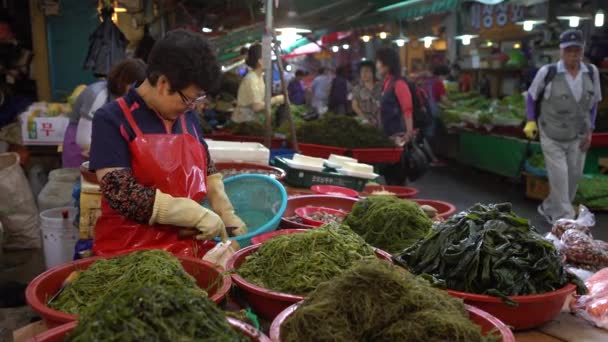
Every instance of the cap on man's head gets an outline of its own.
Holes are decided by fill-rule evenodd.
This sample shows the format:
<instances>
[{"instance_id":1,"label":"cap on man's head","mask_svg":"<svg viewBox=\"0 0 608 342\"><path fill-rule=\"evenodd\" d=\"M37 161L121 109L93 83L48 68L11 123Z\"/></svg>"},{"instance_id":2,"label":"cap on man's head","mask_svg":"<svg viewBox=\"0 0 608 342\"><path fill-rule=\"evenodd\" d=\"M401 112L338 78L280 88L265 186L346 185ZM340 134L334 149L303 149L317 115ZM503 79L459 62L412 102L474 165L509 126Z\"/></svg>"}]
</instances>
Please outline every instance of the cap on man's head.
<instances>
[{"instance_id":1,"label":"cap on man's head","mask_svg":"<svg viewBox=\"0 0 608 342\"><path fill-rule=\"evenodd\" d=\"M584 40L582 31L575 29L570 29L560 34L560 46L559 44L560 49L564 49L571 46L578 46L584 49Z\"/></svg>"}]
</instances>

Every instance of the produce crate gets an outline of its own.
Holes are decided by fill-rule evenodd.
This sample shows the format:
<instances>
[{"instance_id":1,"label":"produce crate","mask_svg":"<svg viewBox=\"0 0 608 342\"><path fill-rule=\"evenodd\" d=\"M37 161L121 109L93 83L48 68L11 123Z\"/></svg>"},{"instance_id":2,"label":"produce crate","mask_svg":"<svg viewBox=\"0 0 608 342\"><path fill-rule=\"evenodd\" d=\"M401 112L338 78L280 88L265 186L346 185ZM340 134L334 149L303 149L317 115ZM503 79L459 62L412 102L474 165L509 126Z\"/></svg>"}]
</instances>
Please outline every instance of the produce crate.
<instances>
[{"instance_id":1,"label":"produce crate","mask_svg":"<svg viewBox=\"0 0 608 342\"><path fill-rule=\"evenodd\" d=\"M302 154L308 156L327 159L332 154L343 156L347 155L348 149L338 147L322 145L311 144L299 143L298 146Z\"/></svg>"},{"instance_id":2,"label":"produce crate","mask_svg":"<svg viewBox=\"0 0 608 342\"><path fill-rule=\"evenodd\" d=\"M530 174L526 173L526 196L529 198L539 200L544 200L549 194L550 189L548 181L546 178L540 177Z\"/></svg>"},{"instance_id":3,"label":"produce crate","mask_svg":"<svg viewBox=\"0 0 608 342\"><path fill-rule=\"evenodd\" d=\"M403 151L403 148L372 148L368 149L352 149L352 157L356 159L361 163L392 164L400 162Z\"/></svg>"},{"instance_id":4,"label":"produce crate","mask_svg":"<svg viewBox=\"0 0 608 342\"><path fill-rule=\"evenodd\" d=\"M287 175L284 182L293 187L310 189L309 188L314 185L331 185L344 187L359 191L363 190L368 181L365 179L341 175L337 173L308 171L290 168L279 156L272 161L274 165L286 171Z\"/></svg>"}]
</instances>

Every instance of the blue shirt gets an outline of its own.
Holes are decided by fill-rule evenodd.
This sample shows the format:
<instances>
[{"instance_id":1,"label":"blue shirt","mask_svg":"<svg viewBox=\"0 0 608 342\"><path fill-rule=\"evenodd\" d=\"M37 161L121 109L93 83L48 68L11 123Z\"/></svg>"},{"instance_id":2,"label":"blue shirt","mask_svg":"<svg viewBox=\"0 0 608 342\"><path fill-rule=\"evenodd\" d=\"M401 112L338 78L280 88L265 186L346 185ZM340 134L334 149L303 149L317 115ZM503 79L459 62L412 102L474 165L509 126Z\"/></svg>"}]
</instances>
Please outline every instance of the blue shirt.
<instances>
[{"instance_id":1,"label":"blue shirt","mask_svg":"<svg viewBox=\"0 0 608 342\"><path fill-rule=\"evenodd\" d=\"M131 157L129 149L129 142L135 138L135 134L123 113L117 101L111 101L96 111L93 118L91 147L90 154L90 170L96 170L106 168L131 168ZM144 134L165 134L166 130L161 120L152 109L148 106L132 86L124 97L129 107L137 102L138 108L132 110L133 118ZM195 112L189 110L186 114L186 126L190 134L199 138L199 142L206 147L200 123ZM180 118L173 123L172 134L182 133ZM129 141L121 134L121 126L126 131ZM207 152L208 160L210 154Z\"/></svg>"}]
</instances>

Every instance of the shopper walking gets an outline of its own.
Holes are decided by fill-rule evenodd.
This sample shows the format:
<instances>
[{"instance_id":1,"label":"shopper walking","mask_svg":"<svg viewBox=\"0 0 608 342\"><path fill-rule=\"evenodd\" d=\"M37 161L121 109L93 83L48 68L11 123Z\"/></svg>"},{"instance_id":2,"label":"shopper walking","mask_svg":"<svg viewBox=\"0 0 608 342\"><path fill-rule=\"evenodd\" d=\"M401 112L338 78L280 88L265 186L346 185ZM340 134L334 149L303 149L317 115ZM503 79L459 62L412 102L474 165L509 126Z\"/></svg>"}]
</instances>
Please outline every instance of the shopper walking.
<instances>
[{"instance_id":1,"label":"shopper walking","mask_svg":"<svg viewBox=\"0 0 608 342\"><path fill-rule=\"evenodd\" d=\"M329 97L332 81L329 71L322 67L318 69L318 74L313 81L311 88L312 94L312 99L311 104L313 108L319 115L323 115L328 109L328 105Z\"/></svg>"},{"instance_id":2,"label":"shopper walking","mask_svg":"<svg viewBox=\"0 0 608 342\"><path fill-rule=\"evenodd\" d=\"M302 81L304 77L305 73L301 70L297 70L295 73L295 77L289 82L288 89L289 99L291 104L298 105L304 105L306 102L306 96Z\"/></svg>"},{"instance_id":3,"label":"shopper walking","mask_svg":"<svg viewBox=\"0 0 608 342\"><path fill-rule=\"evenodd\" d=\"M347 71L346 67L342 66L337 68L336 75L331 84L331 87L329 99L329 111L341 115L345 114L349 111L347 107L348 107L348 98L349 86L347 78Z\"/></svg>"},{"instance_id":4,"label":"shopper walking","mask_svg":"<svg viewBox=\"0 0 608 342\"><path fill-rule=\"evenodd\" d=\"M540 140L550 184L550 194L538 208L538 212L550 223L563 218L574 218L576 213L572 205L577 189L577 183L582 175L587 151L591 143L591 135L594 128L598 102L601 102L601 91L598 71L596 67L582 62L583 53L585 45L582 32L578 30L566 30L560 37L561 60L557 63L544 66L539 70L528 91L527 100L527 123L523 131L529 139L534 139L540 132Z\"/></svg>"},{"instance_id":5,"label":"shopper walking","mask_svg":"<svg viewBox=\"0 0 608 342\"><path fill-rule=\"evenodd\" d=\"M382 87L380 83L375 80L375 64L371 61L364 61L359 66L360 81L353 89L353 93L352 108L359 118L364 122L373 126L379 127L379 120L380 102Z\"/></svg>"}]
</instances>

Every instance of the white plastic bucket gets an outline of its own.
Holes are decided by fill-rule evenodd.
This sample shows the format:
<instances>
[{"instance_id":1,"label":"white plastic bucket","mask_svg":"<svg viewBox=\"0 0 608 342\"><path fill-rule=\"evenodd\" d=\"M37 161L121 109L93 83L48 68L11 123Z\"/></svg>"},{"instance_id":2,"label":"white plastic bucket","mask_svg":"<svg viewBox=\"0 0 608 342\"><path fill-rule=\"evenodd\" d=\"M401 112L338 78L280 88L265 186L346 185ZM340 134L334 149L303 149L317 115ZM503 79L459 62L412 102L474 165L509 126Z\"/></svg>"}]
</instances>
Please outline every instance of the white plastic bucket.
<instances>
[{"instance_id":1,"label":"white plastic bucket","mask_svg":"<svg viewBox=\"0 0 608 342\"><path fill-rule=\"evenodd\" d=\"M43 211L40 215L41 221L41 229L43 240L43 245L46 267L47 269L73 260L73 257L76 243L79 237L79 233L78 228L73 225L74 220L77 214L77 209L73 207L61 207Z\"/></svg>"}]
</instances>

